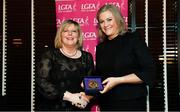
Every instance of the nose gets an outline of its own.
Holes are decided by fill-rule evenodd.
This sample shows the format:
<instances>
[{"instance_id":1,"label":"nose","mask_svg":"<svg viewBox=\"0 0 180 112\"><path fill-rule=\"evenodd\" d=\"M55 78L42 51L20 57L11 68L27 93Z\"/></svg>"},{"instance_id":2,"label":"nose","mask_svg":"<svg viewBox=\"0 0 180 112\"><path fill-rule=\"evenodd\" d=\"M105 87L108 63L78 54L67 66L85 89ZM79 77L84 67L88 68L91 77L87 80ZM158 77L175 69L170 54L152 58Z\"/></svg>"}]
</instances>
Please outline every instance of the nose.
<instances>
[{"instance_id":1,"label":"nose","mask_svg":"<svg viewBox=\"0 0 180 112\"><path fill-rule=\"evenodd\" d=\"M104 21L104 26L108 26L108 22L106 21Z\"/></svg>"},{"instance_id":2,"label":"nose","mask_svg":"<svg viewBox=\"0 0 180 112\"><path fill-rule=\"evenodd\" d=\"M72 31L70 30L68 30L68 34L71 35L72 35Z\"/></svg>"}]
</instances>

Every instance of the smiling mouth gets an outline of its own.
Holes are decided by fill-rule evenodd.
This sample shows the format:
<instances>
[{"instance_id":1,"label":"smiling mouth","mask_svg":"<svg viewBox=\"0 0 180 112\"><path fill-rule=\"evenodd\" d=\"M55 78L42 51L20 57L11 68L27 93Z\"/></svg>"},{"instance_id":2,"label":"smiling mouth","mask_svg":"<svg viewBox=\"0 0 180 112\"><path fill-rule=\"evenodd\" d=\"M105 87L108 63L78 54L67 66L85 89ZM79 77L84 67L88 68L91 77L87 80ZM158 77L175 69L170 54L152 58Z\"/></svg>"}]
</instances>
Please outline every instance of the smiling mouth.
<instances>
[{"instance_id":1,"label":"smiling mouth","mask_svg":"<svg viewBox=\"0 0 180 112\"><path fill-rule=\"evenodd\" d=\"M105 32L111 31L110 27L109 29L105 29Z\"/></svg>"},{"instance_id":2,"label":"smiling mouth","mask_svg":"<svg viewBox=\"0 0 180 112\"><path fill-rule=\"evenodd\" d=\"M111 28L112 27L107 27L103 30L107 31L105 30L110 30Z\"/></svg>"},{"instance_id":3,"label":"smiling mouth","mask_svg":"<svg viewBox=\"0 0 180 112\"><path fill-rule=\"evenodd\" d=\"M67 40L74 40L74 38L72 37L66 37Z\"/></svg>"}]
</instances>

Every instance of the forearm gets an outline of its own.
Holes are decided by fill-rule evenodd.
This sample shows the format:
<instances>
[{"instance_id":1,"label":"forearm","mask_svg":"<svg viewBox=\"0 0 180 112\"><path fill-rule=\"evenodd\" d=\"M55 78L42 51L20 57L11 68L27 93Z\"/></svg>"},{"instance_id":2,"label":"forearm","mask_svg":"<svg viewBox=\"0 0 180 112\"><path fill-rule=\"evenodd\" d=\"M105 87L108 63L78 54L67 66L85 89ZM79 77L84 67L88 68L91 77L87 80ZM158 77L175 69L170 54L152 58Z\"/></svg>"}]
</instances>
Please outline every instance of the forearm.
<instances>
[{"instance_id":1,"label":"forearm","mask_svg":"<svg viewBox=\"0 0 180 112\"><path fill-rule=\"evenodd\" d=\"M119 77L110 77L106 79L102 82L104 86L103 92L102 90L101 93L106 93L107 92L116 86L122 84L136 84L143 83L143 81L134 74L130 74L125 76Z\"/></svg>"},{"instance_id":2,"label":"forearm","mask_svg":"<svg viewBox=\"0 0 180 112\"><path fill-rule=\"evenodd\" d=\"M136 84L143 83L143 81L133 73L131 74L120 77L117 77L117 83L120 84Z\"/></svg>"}]
</instances>

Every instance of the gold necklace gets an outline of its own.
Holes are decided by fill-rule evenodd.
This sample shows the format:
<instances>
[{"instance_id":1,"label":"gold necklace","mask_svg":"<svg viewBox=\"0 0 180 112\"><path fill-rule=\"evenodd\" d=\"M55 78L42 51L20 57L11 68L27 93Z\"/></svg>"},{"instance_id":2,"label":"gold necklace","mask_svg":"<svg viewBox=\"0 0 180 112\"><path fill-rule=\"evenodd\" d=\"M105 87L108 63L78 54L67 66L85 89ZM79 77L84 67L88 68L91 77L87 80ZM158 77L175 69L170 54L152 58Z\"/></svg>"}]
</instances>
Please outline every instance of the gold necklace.
<instances>
[{"instance_id":1,"label":"gold necklace","mask_svg":"<svg viewBox=\"0 0 180 112\"><path fill-rule=\"evenodd\" d=\"M64 55L67 55L65 56L72 58L70 57L74 57L77 53L78 50L77 50L71 55L67 54L61 47L60 49Z\"/></svg>"}]
</instances>

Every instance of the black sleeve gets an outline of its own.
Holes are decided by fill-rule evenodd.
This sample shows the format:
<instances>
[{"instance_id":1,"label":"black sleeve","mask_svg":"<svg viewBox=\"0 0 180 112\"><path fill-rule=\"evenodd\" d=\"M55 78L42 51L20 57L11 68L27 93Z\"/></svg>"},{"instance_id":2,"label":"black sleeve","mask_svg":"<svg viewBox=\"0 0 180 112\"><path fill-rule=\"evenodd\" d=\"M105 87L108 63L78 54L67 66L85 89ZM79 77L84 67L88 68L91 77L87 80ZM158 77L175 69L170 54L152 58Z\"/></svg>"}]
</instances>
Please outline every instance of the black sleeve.
<instances>
[{"instance_id":1,"label":"black sleeve","mask_svg":"<svg viewBox=\"0 0 180 112\"><path fill-rule=\"evenodd\" d=\"M139 68L139 69L134 71L137 76L147 84L150 86L154 85L153 84L154 78L155 78L156 70L155 64L153 59L147 46L145 42L146 41L143 41L140 37L140 35L136 32L132 34L133 42L132 40L134 50L133 51L135 52L136 58L140 67Z\"/></svg>"},{"instance_id":2,"label":"black sleeve","mask_svg":"<svg viewBox=\"0 0 180 112\"><path fill-rule=\"evenodd\" d=\"M49 51L45 52L42 56L40 61L37 66L37 75L36 82L38 91L46 98L49 99L60 99L58 100L62 99L62 98L64 94L65 90L61 90L61 91L57 89L57 87L54 81L52 80L51 75L51 71L53 66L52 57L52 53L49 49Z\"/></svg>"}]
</instances>

